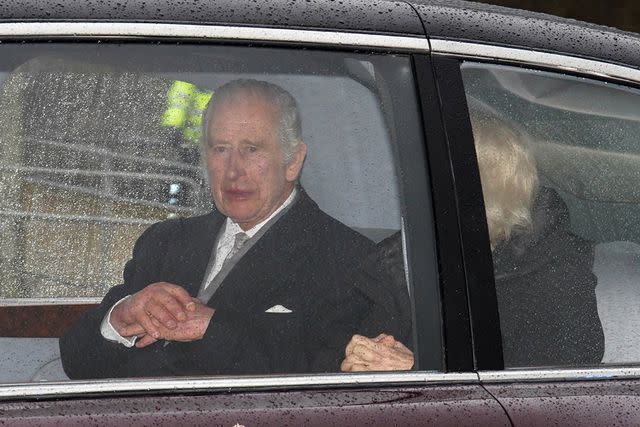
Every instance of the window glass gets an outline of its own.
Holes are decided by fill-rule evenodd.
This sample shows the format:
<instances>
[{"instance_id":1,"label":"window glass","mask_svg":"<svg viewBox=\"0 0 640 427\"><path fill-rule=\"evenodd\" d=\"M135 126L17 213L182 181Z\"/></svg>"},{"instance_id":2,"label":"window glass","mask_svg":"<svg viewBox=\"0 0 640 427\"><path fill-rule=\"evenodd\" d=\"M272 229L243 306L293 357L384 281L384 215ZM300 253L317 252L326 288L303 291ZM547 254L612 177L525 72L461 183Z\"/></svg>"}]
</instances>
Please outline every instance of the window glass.
<instances>
[{"instance_id":1,"label":"window glass","mask_svg":"<svg viewBox=\"0 0 640 427\"><path fill-rule=\"evenodd\" d=\"M408 75L409 57L396 56L195 45L89 44L1 45L5 60L0 71L0 185L4 195L0 207L1 249L0 318L26 318L27 322L8 322L2 331L5 348L15 349L3 362L6 382L48 379L188 375L338 372L351 336L389 334L384 345L400 341L410 370L412 363L412 309L402 236L403 213L399 177L404 172L396 160L398 136L420 142L418 111L411 79L397 80L395 74ZM354 358L349 366L355 371L361 360ZM400 93L403 104L391 99Z\"/></svg>"},{"instance_id":2,"label":"window glass","mask_svg":"<svg viewBox=\"0 0 640 427\"><path fill-rule=\"evenodd\" d=\"M461 67L468 99L484 196L493 259L505 364L509 367L536 366L579 366L640 361L640 342L636 338L639 324L640 280L640 196L638 184L640 177L640 147L637 142L640 126L640 93L637 89L575 76L504 66L467 62Z\"/></svg>"}]
</instances>

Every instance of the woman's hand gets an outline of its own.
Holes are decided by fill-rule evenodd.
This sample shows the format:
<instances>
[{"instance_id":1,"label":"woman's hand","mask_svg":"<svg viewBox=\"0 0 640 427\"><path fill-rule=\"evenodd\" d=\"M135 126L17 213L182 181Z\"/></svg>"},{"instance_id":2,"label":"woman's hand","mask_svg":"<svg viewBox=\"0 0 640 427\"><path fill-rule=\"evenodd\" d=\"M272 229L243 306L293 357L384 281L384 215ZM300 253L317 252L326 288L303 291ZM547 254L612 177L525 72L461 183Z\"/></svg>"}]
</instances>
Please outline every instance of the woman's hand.
<instances>
[{"instance_id":1,"label":"woman's hand","mask_svg":"<svg viewBox=\"0 0 640 427\"><path fill-rule=\"evenodd\" d=\"M341 365L341 370L345 372L387 371L410 370L414 363L413 353L405 346L400 342L394 339L394 337L383 333L374 338L370 338L359 335L354 335L348 344L345 350L345 358Z\"/></svg>"}]
</instances>

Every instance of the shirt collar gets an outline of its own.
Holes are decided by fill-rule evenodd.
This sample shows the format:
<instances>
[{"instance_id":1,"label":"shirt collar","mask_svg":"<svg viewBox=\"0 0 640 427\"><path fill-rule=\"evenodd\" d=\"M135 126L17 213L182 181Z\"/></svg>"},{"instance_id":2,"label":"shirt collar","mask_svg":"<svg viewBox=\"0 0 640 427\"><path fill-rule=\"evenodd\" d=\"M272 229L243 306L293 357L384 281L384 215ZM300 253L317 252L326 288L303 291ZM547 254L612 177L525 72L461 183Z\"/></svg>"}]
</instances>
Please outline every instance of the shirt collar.
<instances>
[{"instance_id":1,"label":"shirt collar","mask_svg":"<svg viewBox=\"0 0 640 427\"><path fill-rule=\"evenodd\" d=\"M228 217L227 216L226 222L226 226L224 234L228 236L234 236L238 233L243 232L250 238L251 238L270 220L274 217L280 212L294 201L298 191L296 187L294 187L291 193L285 201L267 218L250 229L245 231L235 222Z\"/></svg>"}]
</instances>

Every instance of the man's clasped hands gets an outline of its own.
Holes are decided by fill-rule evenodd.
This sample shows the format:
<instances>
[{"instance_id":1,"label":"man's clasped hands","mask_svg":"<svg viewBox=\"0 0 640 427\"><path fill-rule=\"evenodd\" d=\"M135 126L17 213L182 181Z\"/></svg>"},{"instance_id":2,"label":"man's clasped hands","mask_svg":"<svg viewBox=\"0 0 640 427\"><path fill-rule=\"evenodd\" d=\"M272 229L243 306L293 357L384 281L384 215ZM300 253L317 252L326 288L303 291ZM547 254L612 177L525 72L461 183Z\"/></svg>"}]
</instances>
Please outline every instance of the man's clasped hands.
<instances>
[{"instance_id":1,"label":"man's clasped hands","mask_svg":"<svg viewBox=\"0 0 640 427\"><path fill-rule=\"evenodd\" d=\"M185 289L177 285L165 282L157 282L149 285L140 291L124 299L113 308L110 319L111 324L121 336L126 337L138 336L135 347L142 348L160 340L187 342L202 339L215 311L190 295Z\"/></svg>"}]
</instances>

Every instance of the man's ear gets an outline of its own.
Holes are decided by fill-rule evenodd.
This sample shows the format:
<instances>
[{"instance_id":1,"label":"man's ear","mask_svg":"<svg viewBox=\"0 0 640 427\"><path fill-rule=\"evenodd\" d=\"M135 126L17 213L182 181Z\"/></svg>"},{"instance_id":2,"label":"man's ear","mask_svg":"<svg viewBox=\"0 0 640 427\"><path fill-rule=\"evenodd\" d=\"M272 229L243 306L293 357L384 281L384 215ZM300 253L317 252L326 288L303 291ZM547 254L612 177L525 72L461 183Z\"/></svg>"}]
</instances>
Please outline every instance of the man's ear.
<instances>
[{"instance_id":1,"label":"man's ear","mask_svg":"<svg viewBox=\"0 0 640 427\"><path fill-rule=\"evenodd\" d=\"M286 171L286 178L288 182L293 182L297 180L301 172L302 167L306 156L307 148L306 144L301 140L298 145L295 153L293 157L287 166Z\"/></svg>"}]
</instances>

